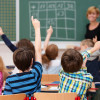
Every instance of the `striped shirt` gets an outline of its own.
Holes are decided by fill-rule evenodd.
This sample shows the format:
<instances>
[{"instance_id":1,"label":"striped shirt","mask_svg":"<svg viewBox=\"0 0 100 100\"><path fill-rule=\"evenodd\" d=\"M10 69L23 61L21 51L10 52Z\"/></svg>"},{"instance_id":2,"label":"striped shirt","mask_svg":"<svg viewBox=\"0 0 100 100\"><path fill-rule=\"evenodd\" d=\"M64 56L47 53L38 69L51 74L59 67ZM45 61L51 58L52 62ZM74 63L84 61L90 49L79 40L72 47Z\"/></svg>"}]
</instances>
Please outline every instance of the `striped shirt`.
<instances>
[{"instance_id":1,"label":"striped shirt","mask_svg":"<svg viewBox=\"0 0 100 100\"><path fill-rule=\"evenodd\" d=\"M76 92L81 98L81 100L87 100L86 97L86 93L87 89L91 88L93 78L91 74L89 72L88 74L86 68L82 69L80 69L80 71L72 73L65 73L62 69L59 75L60 77L59 94L60 93L67 93L68 91L68 93L72 92Z\"/></svg>"},{"instance_id":2,"label":"striped shirt","mask_svg":"<svg viewBox=\"0 0 100 100\"><path fill-rule=\"evenodd\" d=\"M35 92L40 92L41 90L41 84L42 70L42 66L39 62L35 62L34 66L31 71L28 72L18 73L7 77L4 91L4 95L12 94L25 93L28 95L30 95L34 93Z\"/></svg>"}]
</instances>

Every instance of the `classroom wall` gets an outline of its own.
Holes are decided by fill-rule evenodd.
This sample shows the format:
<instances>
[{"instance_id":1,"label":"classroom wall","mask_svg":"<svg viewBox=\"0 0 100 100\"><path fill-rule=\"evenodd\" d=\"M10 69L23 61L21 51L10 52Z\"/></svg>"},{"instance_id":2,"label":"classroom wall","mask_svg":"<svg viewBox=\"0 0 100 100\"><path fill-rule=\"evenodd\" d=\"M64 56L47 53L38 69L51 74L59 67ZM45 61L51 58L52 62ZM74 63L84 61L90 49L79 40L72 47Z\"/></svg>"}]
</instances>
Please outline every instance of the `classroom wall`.
<instances>
[{"instance_id":1,"label":"classroom wall","mask_svg":"<svg viewBox=\"0 0 100 100\"><path fill-rule=\"evenodd\" d=\"M5 44L0 44L0 56L2 57L5 64L5 66L12 65L14 65L13 60L13 52L11 52ZM60 59L62 55L65 50L66 49L59 49L59 54L57 58L58 59Z\"/></svg>"},{"instance_id":2,"label":"classroom wall","mask_svg":"<svg viewBox=\"0 0 100 100\"><path fill-rule=\"evenodd\" d=\"M13 54L8 48L5 44L0 44L0 56L2 57L5 64L5 66L10 65L14 65L13 62L12 58L13 60Z\"/></svg>"}]
</instances>

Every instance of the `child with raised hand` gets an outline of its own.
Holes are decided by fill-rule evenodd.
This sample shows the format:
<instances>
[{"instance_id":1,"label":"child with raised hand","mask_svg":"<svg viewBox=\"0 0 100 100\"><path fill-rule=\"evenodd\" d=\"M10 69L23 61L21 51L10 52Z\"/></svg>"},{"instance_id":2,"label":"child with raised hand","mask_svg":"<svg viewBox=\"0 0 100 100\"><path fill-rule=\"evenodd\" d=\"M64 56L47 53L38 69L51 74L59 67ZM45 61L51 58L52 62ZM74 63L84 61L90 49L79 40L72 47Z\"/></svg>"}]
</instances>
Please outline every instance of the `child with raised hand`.
<instances>
[{"instance_id":1,"label":"child with raised hand","mask_svg":"<svg viewBox=\"0 0 100 100\"><path fill-rule=\"evenodd\" d=\"M53 29L51 25L47 31L47 35L44 43L44 46L42 54L42 62L43 74L58 74L60 72L61 68L60 60L55 58L58 56L58 49L57 45L54 44L48 45L50 38L53 32Z\"/></svg>"},{"instance_id":2,"label":"child with raised hand","mask_svg":"<svg viewBox=\"0 0 100 100\"><path fill-rule=\"evenodd\" d=\"M91 56L87 59L86 68L87 66L87 72L91 73L93 76L93 82L100 82L100 60L99 62L100 51L98 50L93 53L89 55ZM90 39L86 39L82 41L81 42L81 47L80 45L81 49L81 52L83 52L87 50L89 50L94 47L94 42Z\"/></svg>"},{"instance_id":3,"label":"child with raised hand","mask_svg":"<svg viewBox=\"0 0 100 100\"><path fill-rule=\"evenodd\" d=\"M2 57L0 57L0 95L2 95L2 91L3 83L9 75L9 73L8 73L6 68L2 59Z\"/></svg>"},{"instance_id":4,"label":"child with raised hand","mask_svg":"<svg viewBox=\"0 0 100 100\"><path fill-rule=\"evenodd\" d=\"M41 79L42 75L41 54L41 42L40 27L40 23L37 19L33 19L33 16L32 19L32 23L34 27L35 31L35 52L36 50L35 55L30 49L26 48L20 48L15 51L13 55L13 59L14 63L20 71L21 72L10 76L6 79L6 83L4 93L6 95L13 94L24 93L28 95L29 95L29 97L35 92L40 92L41 90ZM29 69L32 67L32 70ZM32 61L35 60L35 62ZM34 65L34 66L31 65L35 64Z\"/></svg>"},{"instance_id":5,"label":"child with raised hand","mask_svg":"<svg viewBox=\"0 0 100 100\"><path fill-rule=\"evenodd\" d=\"M81 99L79 100L87 100L86 97L86 95L87 89L91 88L92 84L92 80L93 78L91 74L89 72L88 74L85 66L86 65L84 64L83 63L83 58L81 54L77 51L73 49L67 49L63 54L61 58L61 64L63 69L61 71L59 75L60 77L59 93L65 93L76 92ZM82 64L84 65L84 66L82 66Z\"/></svg>"},{"instance_id":6,"label":"child with raised hand","mask_svg":"<svg viewBox=\"0 0 100 100\"><path fill-rule=\"evenodd\" d=\"M2 39L11 51L13 52L19 48L24 48L25 47L31 50L32 50L32 51L35 55L35 49L33 44L30 40L26 39L21 39L21 40L17 42L16 46L11 43L11 42L4 33L1 27L0 28L0 34ZM15 68L12 72L12 74L18 73L19 71L16 66ZM35 58L34 57L34 59L35 59Z\"/></svg>"},{"instance_id":7,"label":"child with raised hand","mask_svg":"<svg viewBox=\"0 0 100 100\"><path fill-rule=\"evenodd\" d=\"M85 66L82 66L82 64L84 65L86 64L83 64L83 59L86 63L86 59L91 56L89 55L95 52L95 51L100 49L100 41L99 41L95 43L94 47L87 51L82 52L82 54L81 54L77 51L73 49L69 49L64 52L61 59L61 64L63 68L60 73L60 75L59 73L60 78L59 93L61 93L76 92L81 98L81 100L87 100L86 95L87 89L91 88L92 84L93 77L92 76L90 73L87 73L87 70Z\"/></svg>"}]
</instances>

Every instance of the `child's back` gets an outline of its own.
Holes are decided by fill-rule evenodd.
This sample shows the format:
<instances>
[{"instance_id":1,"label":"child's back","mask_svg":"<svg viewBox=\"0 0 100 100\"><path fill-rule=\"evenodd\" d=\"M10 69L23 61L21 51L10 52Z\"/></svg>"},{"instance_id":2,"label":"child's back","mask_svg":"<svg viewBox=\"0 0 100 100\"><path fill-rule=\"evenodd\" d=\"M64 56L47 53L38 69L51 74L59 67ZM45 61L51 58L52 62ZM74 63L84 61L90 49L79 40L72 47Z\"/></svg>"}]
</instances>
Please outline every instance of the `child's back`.
<instances>
[{"instance_id":1,"label":"child's back","mask_svg":"<svg viewBox=\"0 0 100 100\"><path fill-rule=\"evenodd\" d=\"M44 64L43 63L42 69L43 67L43 74L58 74L60 72L61 68L61 64L60 60L56 59L57 60L51 60L49 64L50 67L47 68L46 66L48 65Z\"/></svg>"},{"instance_id":2,"label":"child's back","mask_svg":"<svg viewBox=\"0 0 100 100\"><path fill-rule=\"evenodd\" d=\"M52 44L48 46L47 47L45 51L45 54L42 55L43 71L43 74L58 74L60 72L61 68L60 60L55 58L58 56L58 47L54 44Z\"/></svg>"},{"instance_id":3,"label":"child's back","mask_svg":"<svg viewBox=\"0 0 100 100\"><path fill-rule=\"evenodd\" d=\"M91 87L92 83L92 77L90 73L87 73L86 67L82 68L80 67L82 67L83 59L80 53L75 50L71 49L68 49L62 56L61 60L61 64L63 68L64 69L60 72L59 76L60 74L60 82L59 91L60 93L75 92L81 97L81 100L87 100L86 97L86 95L87 89Z\"/></svg>"},{"instance_id":4,"label":"child's back","mask_svg":"<svg viewBox=\"0 0 100 100\"><path fill-rule=\"evenodd\" d=\"M9 76L8 77L6 80L5 91L4 89L4 94L14 94L21 93L32 94L32 93L41 91L41 80L40 82L42 75L42 65L38 62L34 62L34 66L33 67L32 66L33 62L32 63L32 58L34 57L33 53L29 50L25 49L17 49L14 53L13 58L14 62L18 69L22 71L23 72L19 73ZM31 71L29 71L31 67L32 67Z\"/></svg>"},{"instance_id":5,"label":"child's back","mask_svg":"<svg viewBox=\"0 0 100 100\"><path fill-rule=\"evenodd\" d=\"M34 93L35 92L39 92L41 89L41 79L42 75L41 54L41 42L40 27L40 23L37 19L33 19L33 16L32 18L32 23L34 27L35 31L35 51L30 50L29 48L20 48L15 51L13 55L13 59L14 63L20 71L20 73L9 76L6 80L5 91L4 89L4 94L11 94L24 93L29 94L29 95ZM30 70L32 66L32 70L30 72ZM34 53L35 52L35 55Z\"/></svg>"}]
</instances>

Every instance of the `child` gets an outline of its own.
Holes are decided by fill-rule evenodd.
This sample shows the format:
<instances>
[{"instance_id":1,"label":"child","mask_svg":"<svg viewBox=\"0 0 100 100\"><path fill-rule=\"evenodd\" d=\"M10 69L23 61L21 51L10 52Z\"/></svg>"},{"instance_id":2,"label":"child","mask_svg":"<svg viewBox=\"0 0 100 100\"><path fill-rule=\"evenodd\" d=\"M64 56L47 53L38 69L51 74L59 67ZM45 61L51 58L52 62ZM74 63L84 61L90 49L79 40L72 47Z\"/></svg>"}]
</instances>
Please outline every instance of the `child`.
<instances>
[{"instance_id":1,"label":"child","mask_svg":"<svg viewBox=\"0 0 100 100\"><path fill-rule=\"evenodd\" d=\"M31 49L34 54L35 54L35 50L34 46L30 40L26 39L21 39L16 45L16 46L11 43L11 42L4 33L1 27L0 28L0 33L1 37L5 43L13 53L16 49L26 47L30 49L30 51ZM15 68L12 72L12 74L18 73L19 71L16 66ZM34 59L35 59L35 58L34 57Z\"/></svg>"},{"instance_id":2,"label":"child","mask_svg":"<svg viewBox=\"0 0 100 100\"><path fill-rule=\"evenodd\" d=\"M58 47L54 44L48 45L48 43L53 32L53 28L50 26L51 27L47 30L47 34L44 44L44 46L42 54L43 54L42 57L42 61L43 67L42 65L43 70L43 74L58 74L60 71L61 67L60 60L56 59L56 58L58 55Z\"/></svg>"},{"instance_id":3,"label":"child","mask_svg":"<svg viewBox=\"0 0 100 100\"><path fill-rule=\"evenodd\" d=\"M97 51L90 55L90 56L87 60L86 66L87 68L87 72L91 73L93 77L93 82L100 82L100 61L98 61L98 59L100 55L100 51L99 50ZM90 49L94 46L94 42L90 39L85 39L87 40L83 40L81 43L81 52L85 52L83 51L88 50Z\"/></svg>"},{"instance_id":4,"label":"child","mask_svg":"<svg viewBox=\"0 0 100 100\"><path fill-rule=\"evenodd\" d=\"M26 48L20 48L15 51L13 55L13 59L14 63L20 71L21 72L10 76L6 79L6 83L4 93L5 95L12 94L25 93L30 96L32 94L35 92L40 92L41 90L41 82L42 72L42 68L41 61L42 63L41 56L41 43L40 28L40 23L37 19L33 19L33 16L32 19L32 23L34 27L35 31L35 55L34 55L34 54L30 49ZM34 56L35 56L35 60L37 62L34 62L33 62L34 58ZM31 65L33 70L30 71ZM34 63L34 67L33 65L33 63Z\"/></svg>"},{"instance_id":5,"label":"child","mask_svg":"<svg viewBox=\"0 0 100 100\"><path fill-rule=\"evenodd\" d=\"M2 95L2 88L4 80L6 80L6 79L9 75L4 65L2 58L0 56L0 95Z\"/></svg>"},{"instance_id":6,"label":"child","mask_svg":"<svg viewBox=\"0 0 100 100\"><path fill-rule=\"evenodd\" d=\"M99 9L93 6L92 6L88 8L87 13L87 17L90 22L91 23L87 24L86 28L86 32L85 37L87 39L92 39L94 43L98 41L100 41L100 24L97 20L98 16L99 18L100 13Z\"/></svg>"},{"instance_id":7,"label":"child","mask_svg":"<svg viewBox=\"0 0 100 100\"><path fill-rule=\"evenodd\" d=\"M100 49L100 42L97 42L93 48L88 51L83 52L82 55L77 51L73 49L70 49L66 50L62 56L61 60L61 64L63 68L63 71L62 69L59 75L60 75L60 82L59 89L59 93L75 92L81 97L81 100L87 100L86 97L86 93L87 89L91 87L92 83L92 79L93 79L92 75L89 73L87 73L85 65L86 61L86 59L84 65L83 62L83 60L87 57L85 56L89 57L90 55L90 53L92 53L99 49ZM82 63L83 65L82 67Z\"/></svg>"}]
</instances>

